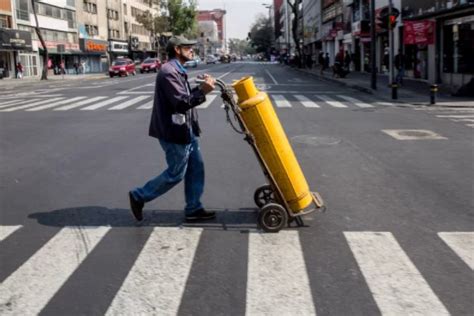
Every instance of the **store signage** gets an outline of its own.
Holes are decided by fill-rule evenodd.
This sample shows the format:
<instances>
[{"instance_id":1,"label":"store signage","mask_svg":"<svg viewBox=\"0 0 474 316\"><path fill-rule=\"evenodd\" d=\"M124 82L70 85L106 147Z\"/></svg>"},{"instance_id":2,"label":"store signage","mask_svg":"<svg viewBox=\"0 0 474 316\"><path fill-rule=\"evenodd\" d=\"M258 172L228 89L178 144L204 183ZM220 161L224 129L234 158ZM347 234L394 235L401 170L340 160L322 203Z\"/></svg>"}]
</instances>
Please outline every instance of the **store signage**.
<instances>
[{"instance_id":1,"label":"store signage","mask_svg":"<svg viewBox=\"0 0 474 316\"><path fill-rule=\"evenodd\" d=\"M13 29L6 29L0 28L0 49L7 50L15 50L32 51L32 41L30 32L17 30Z\"/></svg>"},{"instance_id":2,"label":"store signage","mask_svg":"<svg viewBox=\"0 0 474 316\"><path fill-rule=\"evenodd\" d=\"M120 53L128 53L128 43L124 42L110 41L110 51Z\"/></svg>"},{"instance_id":3,"label":"store signage","mask_svg":"<svg viewBox=\"0 0 474 316\"><path fill-rule=\"evenodd\" d=\"M103 53L107 51L108 47L108 42L106 41L87 39L80 39L80 46L82 51L87 52Z\"/></svg>"},{"instance_id":4,"label":"store signage","mask_svg":"<svg viewBox=\"0 0 474 316\"><path fill-rule=\"evenodd\" d=\"M74 43L63 42L49 41L45 41L46 47L49 49L47 50L52 49L52 51L57 52L57 49L59 45L64 45L65 52L75 51L79 51L79 45ZM42 48L42 46L38 40L37 42L39 47Z\"/></svg>"},{"instance_id":5,"label":"store signage","mask_svg":"<svg viewBox=\"0 0 474 316\"><path fill-rule=\"evenodd\" d=\"M420 21L404 21L404 44L409 45L429 45L434 44L435 32L435 22L427 20L422 20Z\"/></svg>"}]
</instances>

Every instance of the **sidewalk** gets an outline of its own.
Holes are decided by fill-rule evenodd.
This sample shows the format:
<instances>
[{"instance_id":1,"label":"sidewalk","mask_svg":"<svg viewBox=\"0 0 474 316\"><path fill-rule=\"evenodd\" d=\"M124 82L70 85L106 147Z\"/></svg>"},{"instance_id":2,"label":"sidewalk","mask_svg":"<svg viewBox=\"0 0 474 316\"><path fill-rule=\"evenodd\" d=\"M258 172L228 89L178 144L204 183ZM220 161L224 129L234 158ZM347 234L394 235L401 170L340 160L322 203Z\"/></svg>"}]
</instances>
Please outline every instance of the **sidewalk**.
<instances>
[{"instance_id":1,"label":"sidewalk","mask_svg":"<svg viewBox=\"0 0 474 316\"><path fill-rule=\"evenodd\" d=\"M370 94L371 94L384 101L394 103L407 103L415 105L430 105L430 84L419 80L404 78L403 85L398 88L398 100L391 99L392 94L392 90L389 86L388 75L377 74L377 90L371 89L371 74L363 72L351 72L344 78L334 78L332 70L327 70L321 75L319 66L312 69L304 69L292 68L298 71L317 77L319 79L338 84ZM443 92L438 92L436 100L436 105L441 106L474 106L474 100L471 98L455 97Z\"/></svg>"},{"instance_id":2,"label":"sidewalk","mask_svg":"<svg viewBox=\"0 0 474 316\"><path fill-rule=\"evenodd\" d=\"M52 82L62 81L85 80L105 79L108 78L107 73L93 73L89 74L83 74L75 75L77 74L57 75L48 75L48 80L40 80L40 76L36 77L24 77L23 79L9 78L0 79L0 88L5 87L24 86L25 84L30 85L45 83Z\"/></svg>"}]
</instances>

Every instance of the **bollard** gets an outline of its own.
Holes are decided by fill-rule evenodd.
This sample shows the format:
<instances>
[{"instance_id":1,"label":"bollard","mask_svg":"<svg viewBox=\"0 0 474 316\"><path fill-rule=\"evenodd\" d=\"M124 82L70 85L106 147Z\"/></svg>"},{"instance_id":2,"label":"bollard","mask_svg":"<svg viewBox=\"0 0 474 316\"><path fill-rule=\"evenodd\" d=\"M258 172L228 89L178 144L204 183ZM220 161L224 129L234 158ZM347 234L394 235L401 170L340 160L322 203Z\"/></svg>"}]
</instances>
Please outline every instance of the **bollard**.
<instances>
[{"instance_id":1,"label":"bollard","mask_svg":"<svg viewBox=\"0 0 474 316\"><path fill-rule=\"evenodd\" d=\"M398 84L396 83L392 83L391 88L392 86L392 99L396 100L397 98L398 100Z\"/></svg>"},{"instance_id":2,"label":"bollard","mask_svg":"<svg viewBox=\"0 0 474 316\"><path fill-rule=\"evenodd\" d=\"M434 84L433 83L430 87L430 104L432 104L432 105L436 103L436 97L438 89L438 85Z\"/></svg>"}]
</instances>

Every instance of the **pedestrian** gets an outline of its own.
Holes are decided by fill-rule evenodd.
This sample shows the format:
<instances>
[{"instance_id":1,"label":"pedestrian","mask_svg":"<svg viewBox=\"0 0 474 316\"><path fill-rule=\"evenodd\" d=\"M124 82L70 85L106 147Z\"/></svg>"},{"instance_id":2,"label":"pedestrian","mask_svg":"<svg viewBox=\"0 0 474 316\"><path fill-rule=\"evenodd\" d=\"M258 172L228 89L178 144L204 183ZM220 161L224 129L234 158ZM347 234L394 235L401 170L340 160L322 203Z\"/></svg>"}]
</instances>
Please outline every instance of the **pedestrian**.
<instances>
[{"instance_id":1,"label":"pedestrian","mask_svg":"<svg viewBox=\"0 0 474 316\"><path fill-rule=\"evenodd\" d=\"M86 61L84 60L82 61L81 62L81 70L82 74L85 74L86 72Z\"/></svg>"},{"instance_id":2,"label":"pedestrian","mask_svg":"<svg viewBox=\"0 0 474 316\"><path fill-rule=\"evenodd\" d=\"M215 88L215 79L208 75L204 75L204 83L192 89L189 84L187 72L183 65L188 61L193 59L193 46L197 41L191 41L182 36L174 36L169 39L166 49L169 56L169 61L163 65L156 79L154 101L149 130L149 136L157 138L165 154L167 165L167 169L141 187L129 191L130 206L135 219L140 222L143 218L143 208L145 203L151 201L165 193L184 179L185 193L185 217L187 221L204 220L215 218L215 212L205 210L201 202L201 197L204 190L204 166L200 150L199 141L200 131L197 114L195 107L205 102L207 94Z\"/></svg>"},{"instance_id":3,"label":"pedestrian","mask_svg":"<svg viewBox=\"0 0 474 316\"><path fill-rule=\"evenodd\" d=\"M351 61L352 63L351 53L350 55L349 51L346 51L345 54L344 61L344 65L347 71L350 71Z\"/></svg>"},{"instance_id":4,"label":"pedestrian","mask_svg":"<svg viewBox=\"0 0 474 316\"><path fill-rule=\"evenodd\" d=\"M22 66L21 62L18 62L16 66L17 73L17 77L18 79L22 79L23 77L23 64Z\"/></svg>"},{"instance_id":5,"label":"pedestrian","mask_svg":"<svg viewBox=\"0 0 474 316\"><path fill-rule=\"evenodd\" d=\"M329 68L330 60L329 53L326 53L325 57L324 58L324 64L323 68L321 72L323 75L323 71Z\"/></svg>"},{"instance_id":6,"label":"pedestrian","mask_svg":"<svg viewBox=\"0 0 474 316\"><path fill-rule=\"evenodd\" d=\"M79 66L77 62L76 61L73 65L74 71L75 69L75 74L78 75L79 73Z\"/></svg>"},{"instance_id":7,"label":"pedestrian","mask_svg":"<svg viewBox=\"0 0 474 316\"><path fill-rule=\"evenodd\" d=\"M396 70L397 69L396 81L400 86L403 82L404 72L405 62L405 58L401 49L399 49L398 53L395 57L395 61L394 62Z\"/></svg>"},{"instance_id":8,"label":"pedestrian","mask_svg":"<svg viewBox=\"0 0 474 316\"><path fill-rule=\"evenodd\" d=\"M308 69L312 69L313 62L312 57L313 56L309 53L308 52L305 56L306 61L305 59L306 66Z\"/></svg>"},{"instance_id":9,"label":"pedestrian","mask_svg":"<svg viewBox=\"0 0 474 316\"><path fill-rule=\"evenodd\" d=\"M65 65L64 60L61 60L60 65L60 72L61 74L65 74Z\"/></svg>"}]
</instances>

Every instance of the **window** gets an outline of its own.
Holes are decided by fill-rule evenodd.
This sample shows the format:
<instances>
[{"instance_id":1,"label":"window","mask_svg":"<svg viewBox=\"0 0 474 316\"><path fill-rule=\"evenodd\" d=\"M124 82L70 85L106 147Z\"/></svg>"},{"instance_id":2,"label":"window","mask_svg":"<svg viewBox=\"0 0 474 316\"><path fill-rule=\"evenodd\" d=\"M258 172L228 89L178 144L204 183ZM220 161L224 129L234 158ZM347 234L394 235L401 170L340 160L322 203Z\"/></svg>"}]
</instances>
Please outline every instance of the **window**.
<instances>
[{"instance_id":1,"label":"window","mask_svg":"<svg viewBox=\"0 0 474 316\"><path fill-rule=\"evenodd\" d=\"M119 30L113 29L109 29L109 38L120 38L120 34Z\"/></svg>"},{"instance_id":2,"label":"window","mask_svg":"<svg viewBox=\"0 0 474 316\"><path fill-rule=\"evenodd\" d=\"M29 0L16 0L16 14L18 19L22 20L29 21Z\"/></svg>"},{"instance_id":3,"label":"window","mask_svg":"<svg viewBox=\"0 0 474 316\"><path fill-rule=\"evenodd\" d=\"M129 26L128 22L124 22L124 30L127 35L129 32Z\"/></svg>"},{"instance_id":4,"label":"window","mask_svg":"<svg viewBox=\"0 0 474 316\"><path fill-rule=\"evenodd\" d=\"M110 19L117 20L119 19L118 12L118 11L110 9L108 9L108 18Z\"/></svg>"},{"instance_id":5,"label":"window","mask_svg":"<svg viewBox=\"0 0 474 316\"><path fill-rule=\"evenodd\" d=\"M86 31L90 37L91 36L98 35L98 27L94 25L90 25L86 24L85 27Z\"/></svg>"},{"instance_id":6,"label":"window","mask_svg":"<svg viewBox=\"0 0 474 316\"><path fill-rule=\"evenodd\" d=\"M89 0L84 0L83 5L83 10L86 12L94 14L97 14L97 5L94 3L87 1Z\"/></svg>"},{"instance_id":7,"label":"window","mask_svg":"<svg viewBox=\"0 0 474 316\"><path fill-rule=\"evenodd\" d=\"M127 5L125 4L123 4L123 7L124 15L128 15L127 10Z\"/></svg>"},{"instance_id":8,"label":"window","mask_svg":"<svg viewBox=\"0 0 474 316\"><path fill-rule=\"evenodd\" d=\"M9 16L4 15L0 15L0 28L11 28L11 21Z\"/></svg>"}]
</instances>

